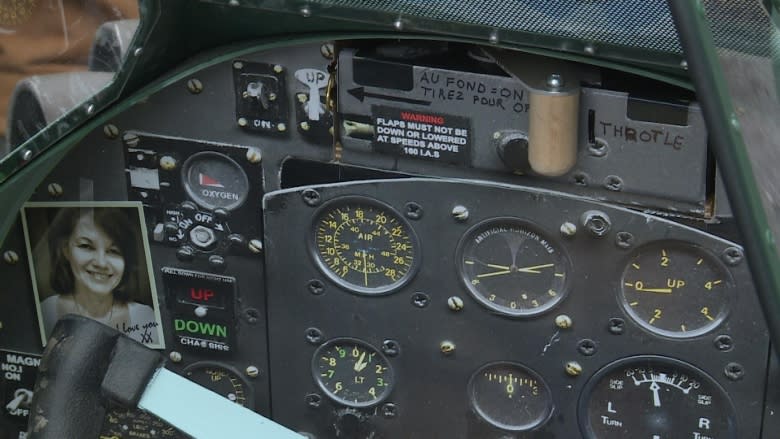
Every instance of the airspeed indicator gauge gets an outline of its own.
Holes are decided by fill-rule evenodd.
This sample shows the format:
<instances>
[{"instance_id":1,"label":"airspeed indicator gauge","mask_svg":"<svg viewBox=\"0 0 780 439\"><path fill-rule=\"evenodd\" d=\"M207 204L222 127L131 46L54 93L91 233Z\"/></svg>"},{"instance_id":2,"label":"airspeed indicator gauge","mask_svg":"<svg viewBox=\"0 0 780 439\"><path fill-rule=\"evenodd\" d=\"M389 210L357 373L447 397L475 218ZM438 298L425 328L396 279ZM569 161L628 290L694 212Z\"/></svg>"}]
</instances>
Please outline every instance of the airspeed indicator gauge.
<instances>
[{"instance_id":1,"label":"airspeed indicator gauge","mask_svg":"<svg viewBox=\"0 0 780 439\"><path fill-rule=\"evenodd\" d=\"M374 200L362 197L346 197L337 199L325 205L318 213L313 224L314 241L311 248L318 266L329 278L349 291L371 295L388 293L404 285L413 275L419 259L419 246L411 228L392 208Z\"/></svg>"},{"instance_id":2,"label":"airspeed indicator gauge","mask_svg":"<svg viewBox=\"0 0 780 439\"><path fill-rule=\"evenodd\" d=\"M536 227L517 218L505 217L491 219L478 224L468 231L458 246L457 259L462 280L474 298L488 308L501 314L516 317L533 316L547 311L561 301L567 290L568 259L561 248Z\"/></svg>"}]
</instances>

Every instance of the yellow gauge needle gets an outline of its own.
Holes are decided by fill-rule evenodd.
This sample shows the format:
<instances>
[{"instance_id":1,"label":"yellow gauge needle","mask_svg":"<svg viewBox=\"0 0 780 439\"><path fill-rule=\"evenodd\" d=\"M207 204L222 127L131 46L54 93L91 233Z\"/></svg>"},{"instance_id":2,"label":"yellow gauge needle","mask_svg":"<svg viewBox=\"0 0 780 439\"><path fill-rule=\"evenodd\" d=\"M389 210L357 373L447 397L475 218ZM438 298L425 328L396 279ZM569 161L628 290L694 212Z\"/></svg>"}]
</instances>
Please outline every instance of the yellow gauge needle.
<instances>
[{"instance_id":1,"label":"yellow gauge needle","mask_svg":"<svg viewBox=\"0 0 780 439\"><path fill-rule=\"evenodd\" d=\"M673 290L670 288L636 288L635 287L636 291L647 292L663 294L672 294Z\"/></svg>"},{"instance_id":2,"label":"yellow gauge needle","mask_svg":"<svg viewBox=\"0 0 780 439\"><path fill-rule=\"evenodd\" d=\"M362 251L364 271L364 278L365 286L368 287L367 267L366 256L366 250Z\"/></svg>"},{"instance_id":3,"label":"yellow gauge needle","mask_svg":"<svg viewBox=\"0 0 780 439\"><path fill-rule=\"evenodd\" d=\"M527 267L519 268L518 267L517 272L529 273L540 274L539 269L552 267L555 265L552 263L548 263L550 264L545 264Z\"/></svg>"},{"instance_id":4,"label":"yellow gauge needle","mask_svg":"<svg viewBox=\"0 0 780 439\"><path fill-rule=\"evenodd\" d=\"M507 266L492 264L486 264L487 267L499 269L504 270L510 270L510 268L511 267Z\"/></svg>"},{"instance_id":5,"label":"yellow gauge needle","mask_svg":"<svg viewBox=\"0 0 780 439\"><path fill-rule=\"evenodd\" d=\"M360 372L366 368L368 364L367 362L364 362L365 356L365 352L362 352L358 360L354 365L354 369L356 372Z\"/></svg>"},{"instance_id":6,"label":"yellow gauge needle","mask_svg":"<svg viewBox=\"0 0 780 439\"><path fill-rule=\"evenodd\" d=\"M509 270L502 270L504 271L499 271L490 273L480 274L475 277L480 278L495 276L500 275L510 274L512 272Z\"/></svg>"}]
</instances>

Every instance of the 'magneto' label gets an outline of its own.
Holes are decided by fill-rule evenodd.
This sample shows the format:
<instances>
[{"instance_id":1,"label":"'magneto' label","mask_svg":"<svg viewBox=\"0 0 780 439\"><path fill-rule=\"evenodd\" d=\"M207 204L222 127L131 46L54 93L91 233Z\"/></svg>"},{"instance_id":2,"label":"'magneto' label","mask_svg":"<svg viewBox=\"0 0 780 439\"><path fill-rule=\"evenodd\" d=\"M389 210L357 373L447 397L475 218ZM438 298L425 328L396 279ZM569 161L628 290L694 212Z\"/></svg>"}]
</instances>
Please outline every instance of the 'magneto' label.
<instances>
[{"instance_id":1,"label":"'magneto' label","mask_svg":"<svg viewBox=\"0 0 780 439\"><path fill-rule=\"evenodd\" d=\"M401 156L431 160L462 165L467 163L471 144L469 120L463 117L439 114L425 111L401 109L381 106L372 106L372 115L374 130L373 149L379 152Z\"/></svg>"}]
</instances>

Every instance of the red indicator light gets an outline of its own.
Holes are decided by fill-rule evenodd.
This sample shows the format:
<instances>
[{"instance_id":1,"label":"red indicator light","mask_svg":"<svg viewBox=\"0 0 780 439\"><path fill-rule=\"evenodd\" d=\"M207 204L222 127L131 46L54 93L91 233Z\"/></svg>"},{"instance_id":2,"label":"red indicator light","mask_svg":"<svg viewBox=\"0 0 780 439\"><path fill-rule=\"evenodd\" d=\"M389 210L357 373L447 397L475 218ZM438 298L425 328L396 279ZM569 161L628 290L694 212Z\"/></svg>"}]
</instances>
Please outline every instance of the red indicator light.
<instances>
[{"instance_id":1,"label":"red indicator light","mask_svg":"<svg viewBox=\"0 0 780 439\"><path fill-rule=\"evenodd\" d=\"M190 290L190 297L194 300L201 301L205 301L207 302L216 295L212 290L196 288L192 287Z\"/></svg>"}]
</instances>

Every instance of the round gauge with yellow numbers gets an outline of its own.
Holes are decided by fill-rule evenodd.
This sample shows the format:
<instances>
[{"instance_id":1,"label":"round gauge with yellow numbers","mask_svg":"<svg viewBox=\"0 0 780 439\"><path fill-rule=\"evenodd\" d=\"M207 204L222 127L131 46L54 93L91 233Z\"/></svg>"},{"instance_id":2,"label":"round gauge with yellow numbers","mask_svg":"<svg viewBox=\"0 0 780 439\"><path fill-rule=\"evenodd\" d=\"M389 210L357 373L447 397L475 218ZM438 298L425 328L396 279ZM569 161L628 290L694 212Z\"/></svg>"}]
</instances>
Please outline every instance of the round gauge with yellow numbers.
<instances>
[{"instance_id":1,"label":"round gauge with yellow numbers","mask_svg":"<svg viewBox=\"0 0 780 439\"><path fill-rule=\"evenodd\" d=\"M681 242L660 242L639 248L630 258L621 278L620 299L629 316L646 329L657 334L678 338L694 337L710 331L720 325L728 314L733 284L729 273L717 258L701 247Z\"/></svg>"},{"instance_id":2,"label":"round gauge with yellow numbers","mask_svg":"<svg viewBox=\"0 0 780 439\"><path fill-rule=\"evenodd\" d=\"M477 415L485 421L498 428L511 431L526 431L536 428L545 422L550 416L553 410L553 403L551 393L545 382L534 371L520 364L509 362L497 362L482 366L471 378L468 385L469 396L473 408Z\"/></svg>"},{"instance_id":3,"label":"round gauge with yellow numbers","mask_svg":"<svg viewBox=\"0 0 780 439\"><path fill-rule=\"evenodd\" d=\"M476 225L467 232L458 246L457 259L462 280L474 298L489 309L508 316L521 317L537 315L550 309L562 300L566 293L569 262L561 247L538 228L518 218L502 217L487 220Z\"/></svg>"},{"instance_id":4,"label":"round gauge with yellow numbers","mask_svg":"<svg viewBox=\"0 0 780 439\"><path fill-rule=\"evenodd\" d=\"M342 338L329 341L318 348L314 355L312 362L312 370L313 376L318 385L329 398L342 405L355 408L372 406L381 402L390 394L394 380L393 371L387 359L377 350L367 343L357 339L347 338Z\"/></svg>"},{"instance_id":5,"label":"round gauge with yellow numbers","mask_svg":"<svg viewBox=\"0 0 780 439\"><path fill-rule=\"evenodd\" d=\"M408 223L390 207L372 199L361 197L345 197L334 200L323 206L315 218L313 226L314 245L313 250L318 267L330 278L341 286L353 292L364 294L385 294L399 288L411 279L417 266L419 255L419 248L416 237Z\"/></svg>"}]
</instances>

